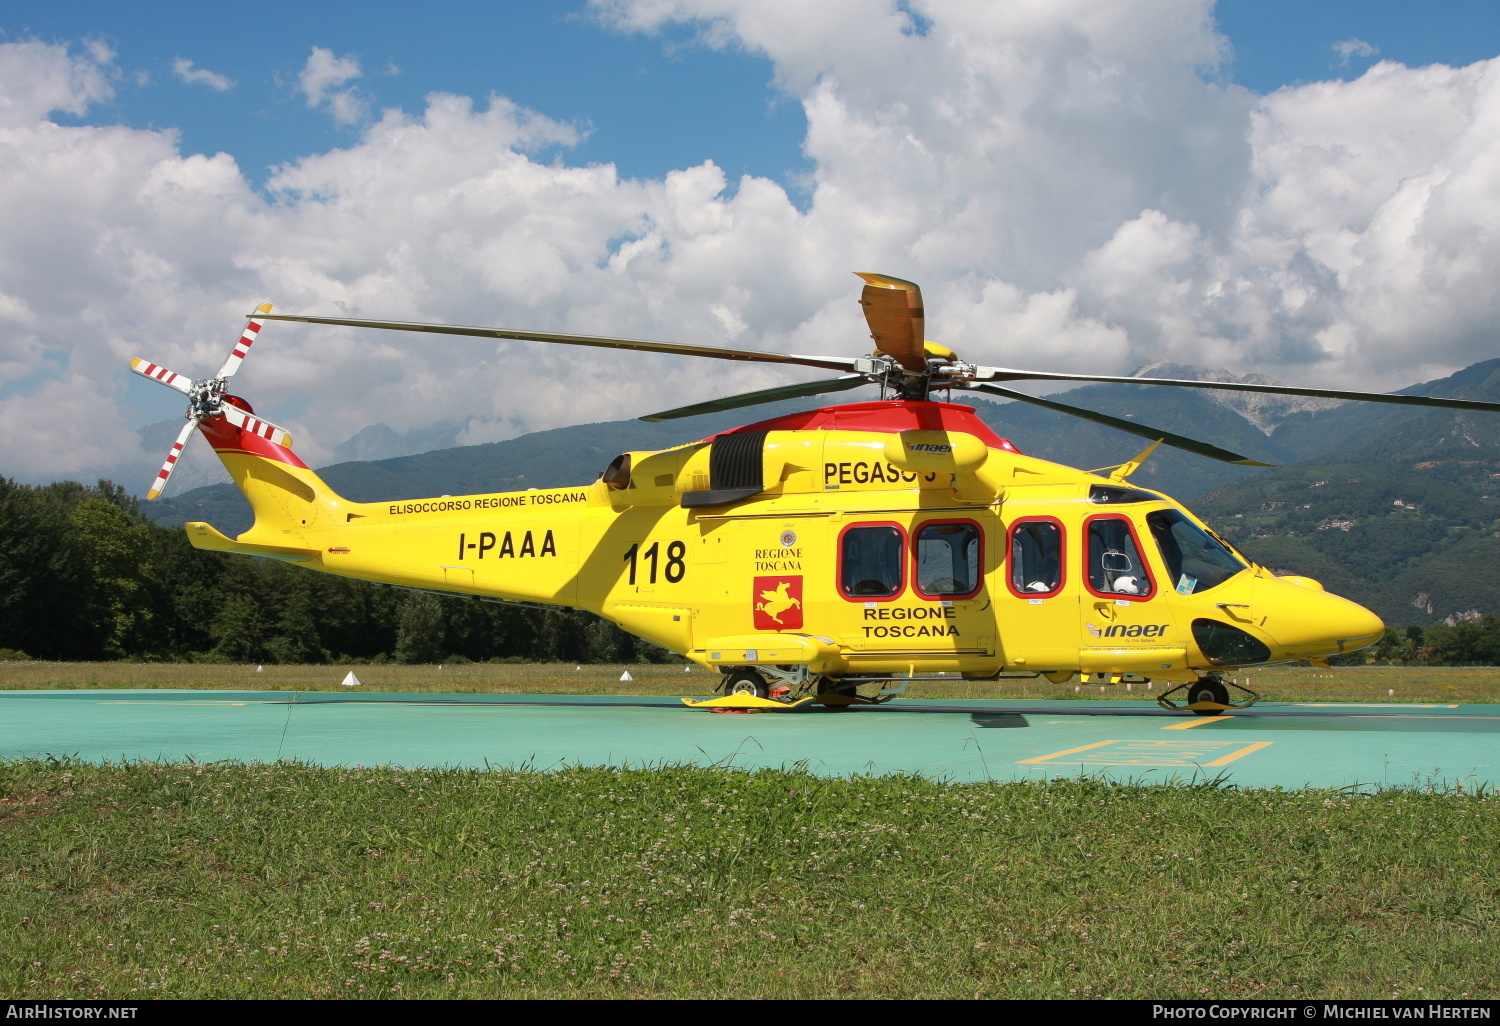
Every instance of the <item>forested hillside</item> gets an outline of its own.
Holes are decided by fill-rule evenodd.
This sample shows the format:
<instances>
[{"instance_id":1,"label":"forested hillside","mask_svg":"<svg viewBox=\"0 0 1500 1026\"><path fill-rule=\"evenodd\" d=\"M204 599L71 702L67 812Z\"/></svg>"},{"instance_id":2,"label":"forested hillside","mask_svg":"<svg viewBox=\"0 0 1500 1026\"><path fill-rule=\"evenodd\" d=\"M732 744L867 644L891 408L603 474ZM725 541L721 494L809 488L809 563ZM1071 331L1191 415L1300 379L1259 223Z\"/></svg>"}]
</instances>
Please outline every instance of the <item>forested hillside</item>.
<instances>
[{"instance_id":1,"label":"forested hillside","mask_svg":"<svg viewBox=\"0 0 1500 1026\"><path fill-rule=\"evenodd\" d=\"M279 563L234 558L193 550L175 525L204 519L233 536L249 527L249 509L232 485L200 489L152 505L153 524L122 488L65 483L35 489L5 482L0 493L0 646L51 658L149 657L254 660L506 658L615 661L663 657L661 652L586 614L451 600L313 574ZM1100 384L1063 393L1061 400L1187 434L1284 466L1265 470L1231 466L1160 449L1133 479L1183 499L1252 557L1281 572L1305 574L1375 610L1391 625L1416 631L1387 639L1381 658L1500 661L1500 625L1482 614L1500 610L1500 416L1351 403L1317 410L1249 408L1193 390ZM499 442L380 461L337 464L320 473L350 499L363 501L565 485L591 481L617 452L695 440L751 419L746 410L658 425L629 421L575 426ZM1086 468L1119 463L1140 449L1139 438L1019 403L999 404L964 396L996 430L1032 455ZM1500 359L1406 391L1500 401ZM760 408L753 415L771 417L817 405L804 401Z\"/></svg>"},{"instance_id":2,"label":"forested hillside","mask_svg":"<svg viewBox=\"0 0 1500 1026\"><path fill-rule=\"evenodd\" d=\"M528 661L635 662L677 658L588 613L445 597L313 573L279 561L227 556L193 549L180 529L162 528L143 517L135 500L107 481L92 488L69 482L34 489L0 478L0 651L62 661L116 658L234 662L400 661L418 663L505 658Z\"/></svg>"},{"instance_id":3,"label":"forested hillside","mask_svg":"<svg viewBox=\"0 0 1500 1026\"><path fill-rule=\"evenodd\" d=\"M193 549L180 529L160 527L143 517L135 500L109 481L90 488L69 481L35 489L0 478L0 658L107 659L291 663L396 661L414 663L502 660L620 663L674 661L678 658L586 612L502 604L387 587L309 572L283 562L230 556ZM1391 630L1379 646L1340 661L1500 665L1500 618L1477 615L1451 624ZM1311 548L1293 555L1317 554L1325 580L1359 583L1358 576L1339 577L1339 565ZM1456 564L1472 557L1472 551L1456 544L1444 556Z\"/></svg>"},{"instance_id":4,"label":"forested hillside","mask_svg":"<svg viewBox=\"0 0 1500 1026\"><path fill-rule=\"evenodd\" d=\"M1307 446L1315 424L1341 442L1335 451L1219 489L1195 502L1194 509L1254 558L1282 572L1307 574L1376 611L1389 623L1425 625L1469 619L1500 608L1500 415L1459 413L1408 407L1388 410L1353 404L1316 415L1301 415L1277 432L1299 433L1299 445ZM1500 402L1500 361L1485 361L1442 381L1414 387L1413 391Z\"/></svg>"},{"instance_id":5,"label":"forested hillside","mask_svg":"<svg viewBox=\"0 0 1500 1026\"><path fill-rule=\"evenodd\" d=\"M180 529L160 526L143 517L136 501L108 480L89 488L71 481L34 488L0 478L0 658L183 660L246 663L314 663L393 660L414 663L493 660L623 663L676 660L674 656L589 613L436 595L306 571L275 559L252 559L193 549ZM1500 664L1500 618L1479 614L1450 624L1390 630L1380 645L1340 661L1395 661L1399 663ZM1353 595L1363 578L1342 570L1334 555L1351 556L1347 548L1331 556L1309 547L1292 551L1293 558L1321 559L1301 564ZM1454 543L1434 571L1456 571L1473 557L1473 548ZM1351 566L1370 574L1369 565L1352 558ZM1398 513L1392 538L1406 525ZM1375 509L1383 496L1371 491Z\"/></svg>"}]
</instances>

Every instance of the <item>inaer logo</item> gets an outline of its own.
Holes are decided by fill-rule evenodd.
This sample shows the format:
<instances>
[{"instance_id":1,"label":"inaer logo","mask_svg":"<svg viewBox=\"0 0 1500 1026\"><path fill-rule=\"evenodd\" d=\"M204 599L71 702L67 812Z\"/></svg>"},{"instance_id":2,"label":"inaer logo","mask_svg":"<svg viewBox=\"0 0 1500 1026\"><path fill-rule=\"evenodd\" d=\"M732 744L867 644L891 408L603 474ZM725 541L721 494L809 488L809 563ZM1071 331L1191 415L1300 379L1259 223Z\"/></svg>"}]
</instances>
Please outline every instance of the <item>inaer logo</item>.
<instances>
[{"instance_id":1,"label":"inaer logo","mask_svg":"<svg viewBox=\"0 0 1500 1026\"><path fill-rule=\"evenodd\" d=\"M1106 628L1102 628L1091 623L1085 623L1086 628L1093 637L1159 638L1164 636L1167 631L1169 625L1164 624L1154 625L1132 625L1116 624Z\"/></svg>"},{"instance_id":2,"label":"inaer logo","mask_svg":"<svg viewBox=\"0 0 1500 1026\"><path fill-rule=\"evenodd\" d=\"M753 603L754 629L762 630L800 629L804 621L802 597L803 591L803 576L770 576L753 578Z\"/></svg>"},{"instance_id":3,"label":"inaer logo","mask_svg":"<svg viewBox=\"0 0 1500 1026\"><path fill-rule=\"evenodd\" d=\"M907 446L911 451L921 453L928 453L942 455L952 453L953 447L951 444L920 443Z\"/></svg>"}]
</instances>

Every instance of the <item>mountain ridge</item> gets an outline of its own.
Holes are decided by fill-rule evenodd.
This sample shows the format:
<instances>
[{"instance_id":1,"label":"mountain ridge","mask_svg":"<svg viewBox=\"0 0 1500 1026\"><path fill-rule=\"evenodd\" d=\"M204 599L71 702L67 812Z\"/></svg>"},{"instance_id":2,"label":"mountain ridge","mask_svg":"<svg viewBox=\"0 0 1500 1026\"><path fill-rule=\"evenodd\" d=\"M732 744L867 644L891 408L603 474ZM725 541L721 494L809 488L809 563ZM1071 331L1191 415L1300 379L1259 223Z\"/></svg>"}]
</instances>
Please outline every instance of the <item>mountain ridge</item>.
<instances>
[{"instance_id":1,"label":"mountain ridge","mask_svg":"<svg viewBox=\"0 0 1500 1026\"><path fill-rule=\"evenodd\" d=\"M1132 478L1184 502L1251 557L1281 572L1305 574L1368 606L1394 624L1429 624L1476 610L1500 612L1500 563L1500 417L1416 407L1353 403L1251 408L1262 420L1197 390L1133 384L1093 384L1054 395L1053 399L1203 439L1277 466L1250 468L1218 463L1162 447ZM663 448L697 440L726 429L823 405L816 400L797 400L762 407L658 424L622 420L558 428L501 441L371 461L345 461L318 470L330 486L352 500L369 501L571 485L590 481L622 450ZM1018 402L998 403L959 392L953 399L974 406L982 420L1029 455L1085 469L1122 463L1144 447L1142 439L1066 415ZM164 526L205 519L232 536L250 526L249 508L233 485L215 485L149 504L146 512ZM1478 363L1445 378L1409 386L1401 392L1500 401L1499 359ZM1155 371L1216 372L1158 364Z\"/></svg>"}]
</instances>

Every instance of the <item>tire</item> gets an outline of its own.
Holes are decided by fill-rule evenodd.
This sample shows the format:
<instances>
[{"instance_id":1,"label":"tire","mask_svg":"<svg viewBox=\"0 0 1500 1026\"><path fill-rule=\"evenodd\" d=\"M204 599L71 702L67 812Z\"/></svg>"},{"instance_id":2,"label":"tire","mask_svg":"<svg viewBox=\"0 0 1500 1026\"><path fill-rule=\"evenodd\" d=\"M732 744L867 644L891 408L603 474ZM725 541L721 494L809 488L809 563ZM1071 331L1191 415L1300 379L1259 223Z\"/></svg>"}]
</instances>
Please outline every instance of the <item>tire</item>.
<instances>
[{"instance_id":1,"label":"tire","mask_svg":"<svg viewBox=\"0 0 1500 1026\"><path fill-rule=\"evenodd\" d=\"M1229 695L1227 687L1221 681L1205 679L1197 682L1190 686L1188 694L1188 704L1204 701L1213 702L1225 705L1229 704ZM1199 715L1212 716L1221 715L1223 711L1218 709L1206 710L1196 709L1192 711Z\"/></svg>"},{"instance_id":2,"label":"tire","mask_svg":"<svg viewBox=\"0 0 1500 1026\"><path fill-rule=\"evenodd\" d=\"M740 670L730 675L724 685L724 694L729 695L745 695L760 698L768 698L768 685L764 678L754 670Z\"/></svg>"},{"instance_id":3,"label":"tire","mask_svg":"<svg viewBox=\"0 0 1500 1026\"><path fill-rule=\"evenodd\" d=\"M818 704L828 711L846 711L854 705L853 689L841 689L834 683L825 679L819 682L817 689Z\"/></svg>"}]
</instances>

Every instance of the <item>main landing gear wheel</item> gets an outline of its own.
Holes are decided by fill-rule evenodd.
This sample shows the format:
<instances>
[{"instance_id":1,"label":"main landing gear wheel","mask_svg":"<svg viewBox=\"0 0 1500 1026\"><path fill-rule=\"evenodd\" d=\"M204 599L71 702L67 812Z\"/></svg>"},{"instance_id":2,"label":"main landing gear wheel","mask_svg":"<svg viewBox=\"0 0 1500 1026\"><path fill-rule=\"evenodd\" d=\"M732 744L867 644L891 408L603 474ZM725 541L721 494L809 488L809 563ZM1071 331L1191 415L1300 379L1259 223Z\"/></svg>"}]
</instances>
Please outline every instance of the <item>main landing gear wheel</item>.
<instances>
[{"instance_id":1,"label":"main landing gear wheel","mask_svg":"<svg viewBox=\"0 0 1500 1026\"><path fill-rule=\"evenodd\" d=\"M1230 704L1228 688L1220 681L1205 678L1191 685L1188 694L1188 706L1201 702L1210 702L1226 706ZM1221 715L1225 710L1218 708L1193 710L1197 715L1210 716Z\"/></svg>"},{"instance_id":2,"label":"main landing gear wheel","mask_svg":"<svg viewBox=\"0 0 1500 1026\"><path fill-rule=\"evenodd\" d=\"M841 688L834 682L826 680L819 680L817 688L817 703L830 711L845 711L855 704L857 697L852 688Z\"/></svg>"},{"instance_id":3,"label":"main landing gear wheel","mask_svg":"<svg viewBox=\"0 0 1500 1026\"><path fill-rule=\"evenodd\" d=\"M748 670L741 670L730 675L724 686L724 694L729 695L741 695L759 698L768 698L768 686L766 680L758 673Z\"/></svg>"}]
</instances>

